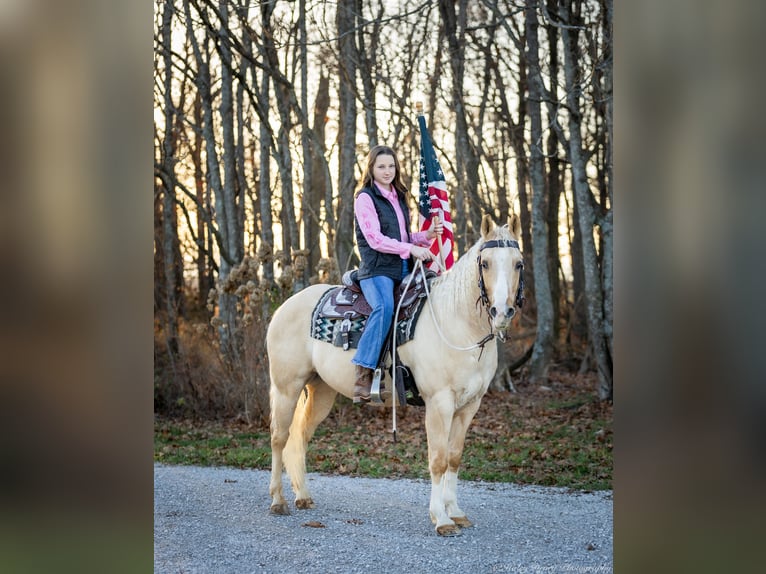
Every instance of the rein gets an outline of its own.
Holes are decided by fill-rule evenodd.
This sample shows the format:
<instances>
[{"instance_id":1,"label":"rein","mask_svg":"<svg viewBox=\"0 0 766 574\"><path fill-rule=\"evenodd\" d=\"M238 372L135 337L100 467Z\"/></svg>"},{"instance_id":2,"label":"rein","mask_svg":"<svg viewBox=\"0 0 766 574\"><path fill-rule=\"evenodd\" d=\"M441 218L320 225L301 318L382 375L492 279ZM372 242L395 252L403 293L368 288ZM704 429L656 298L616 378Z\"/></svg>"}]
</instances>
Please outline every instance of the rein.
<instances>
[{"instance_id":1,"label":"rein","mask_svg":"<svg viewBox=\"0 0 766 574\"><path fill-rule=\"evenodd\" d=\"M477 261L479 276L478 283L480 294L477 304L480 300L487 311L488 321L490 324L490 333L477 343L466 347L459 347L452 344L448 341L442 331L433 309L431 302L430 293L427 281L425 284L426 295L433 320L439 334L443 342L449 347L455 350L466 351L481 347L481 352L479 356L480 361L485 345L494 339L496 335L493 331L491 321L489 299L487 294L483 276L482 268L481 251L491 248L515 248L520 250L519 242L512 240L503 239L486 241L480 246ZM523 294L523 268L520 272L519 284L515 300L516 306L521 307L525 298ZM422 266L422 262L418 260L415 267L419 264ZM503 336L500 340L504 340Z\"/></svg>"},{"instance_id":2,"label":"rein","mask_svg":"<svg viewBox=\"0 0 766 574\"><path fill-rule=\"evenodd\" d=\"M413 271L407 283L407 288L416 274L419 266L424 278L424 284L426 296L430 312L438 333L443 342L449 347L455 350L464 351L481 348L478 360L481 359L485 345L494 339L496 335L493 331L489 311L489 301L484 282L481 261L481 251L488 248L505 247L520 249L518 242L514 240L490 240L480 246L477 259L479 275L479 283L480 295L479 299L484 303L490 323L490 333L481 340L474 344L466 347L461 347L451 344L446 338L442 330L433 308L428 282L425 278L425 272L421 259L417 260ZM392 343L392 394L393 398L392 419L392 430L394 443L397 442L396 407L397 399L396 375L397 371L396 366L396 329L394 329ZM519 285L516 296L516 303L520 308L524 302L523 289L523 268L520 272ZM394 317L398 316L402 300L399 300L399 306L395 312Z\"/></svg>"},{"instance_id":3,"label":"rein","mask_svg":"<svg viewBox=\"0 0 766 574\"><path fill-rule=\"evenodd\" d=\"M440 325L432 306L430 291L427 283L425 284L426 296L432 318L442 341L449 347L455 350L466 351L481 347L483 353L484 346L490 341L494 339L495 335L490 329L490 333L480 341L472 345L465 347L461 347L454 345L449 342L441 329ZM423 264L419 259L416 263L416 267Z\"/></svg>"}]
</instances>

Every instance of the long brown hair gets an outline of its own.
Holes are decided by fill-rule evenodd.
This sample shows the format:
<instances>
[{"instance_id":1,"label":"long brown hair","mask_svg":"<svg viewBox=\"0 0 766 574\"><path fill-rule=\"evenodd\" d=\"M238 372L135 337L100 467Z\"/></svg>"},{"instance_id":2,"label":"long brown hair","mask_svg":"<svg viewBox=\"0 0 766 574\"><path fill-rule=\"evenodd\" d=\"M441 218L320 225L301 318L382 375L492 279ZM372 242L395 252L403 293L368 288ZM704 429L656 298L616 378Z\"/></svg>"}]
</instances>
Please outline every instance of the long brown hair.
<instances>
[{"instance_id":1,"label":"long brown hair","mask_svg":"<svg viewBox=\"0 0 766 574\"><path fill-rule=\"evenodd\" d=\"M399 161L397 155L391 147L379 145L372 148L368 155L366 164L361 177L355 189L355 195L358 195L359 191L367 187L372 189L373 179L372 175L375 162L380 155L389 155L394 158L396 173L392 183L393 186L400 198L406 200L406 195L408 190L401 180L401 170Z\"/></svg>"}]
</instances>

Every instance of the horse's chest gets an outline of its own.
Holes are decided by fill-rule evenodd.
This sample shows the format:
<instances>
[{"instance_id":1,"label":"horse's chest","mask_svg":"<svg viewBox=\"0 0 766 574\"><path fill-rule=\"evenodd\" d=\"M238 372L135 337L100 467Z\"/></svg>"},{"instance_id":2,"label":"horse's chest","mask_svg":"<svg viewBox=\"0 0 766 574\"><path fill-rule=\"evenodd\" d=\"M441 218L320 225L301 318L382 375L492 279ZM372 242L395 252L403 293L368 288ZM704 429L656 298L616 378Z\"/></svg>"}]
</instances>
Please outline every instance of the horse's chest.
<instances>
[{"instance_id":1,"label":"horse's chest","mask_svg":"<svg viewBox=\"0 0 766 574\"><path fill-rule=\"evenodd\" d=\"M458 409L481 398L486 392L489 386L492 377L487 375L482 370L465 377L454 386L454 391L456 407Z\"/></svg>"}]
</instances>

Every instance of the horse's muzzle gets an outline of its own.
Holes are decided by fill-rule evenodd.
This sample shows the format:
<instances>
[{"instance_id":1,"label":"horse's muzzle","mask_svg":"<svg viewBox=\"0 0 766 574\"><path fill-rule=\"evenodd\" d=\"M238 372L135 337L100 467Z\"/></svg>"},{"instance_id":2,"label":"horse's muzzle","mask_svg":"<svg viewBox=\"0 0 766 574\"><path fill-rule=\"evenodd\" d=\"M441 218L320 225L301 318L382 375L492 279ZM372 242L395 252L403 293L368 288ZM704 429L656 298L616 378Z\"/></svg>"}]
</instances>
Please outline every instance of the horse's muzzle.
<instances>
[{"instance_id":1,"label":"horse's muzzle","mask_svg":"<svg viewBox=\"0 0 766 574\"><path fill-rule=\"evenodd\" d=\"M516 309L512 306L507 308L503 313L499 313L496 307L492 306L489 310L490 315L492 318L492 322L495 329L500 330L504 330L509 326L511 319L516 315Z\"/></svg>"},{"instance_id":2,"label":"horse's muzzle","mask_svg":"<svg viewBox=\"0 0 766 574\"><path fill-rule=\"evenodd\" d=\"M516 311L515 307L510 307L505 311L504 316L505 319L508 320L512 319L515 315ZM489 311L490 314L493 319L497 319L498 312L495 306L492 306Z\"/></svg>"}]
</instances>

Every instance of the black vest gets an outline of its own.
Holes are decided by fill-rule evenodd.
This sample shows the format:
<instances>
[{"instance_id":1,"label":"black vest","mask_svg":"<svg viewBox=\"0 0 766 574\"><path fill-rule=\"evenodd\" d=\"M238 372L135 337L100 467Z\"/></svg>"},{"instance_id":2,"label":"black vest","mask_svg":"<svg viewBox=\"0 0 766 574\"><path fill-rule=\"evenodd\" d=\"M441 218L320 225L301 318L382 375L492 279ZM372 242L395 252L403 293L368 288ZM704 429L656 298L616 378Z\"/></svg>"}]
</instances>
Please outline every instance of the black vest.
<instances>
[{"instance_id":1,"label":"black vest","mask_svg":"<svg viewBox=\"0 0 766 574\"><path fill-rule=\"evenodd\" d=\"M398 283L402 278L402 258L397 254L381 253L370 247L361 230L357 219L355 217L355 234L358 248L360 253L361 261L357 275L359 280L381 275L389 277ZM378 217L382 234L400 241L409 242L409 208L400 197L399 204L403 214L407 231L407 238L401 238L398 220L394 209L389 200L382 196L378 189L373 184L372 189L364 188L358 193L366 193L371 197Z\"/></svg>"}]
</instances>

